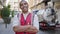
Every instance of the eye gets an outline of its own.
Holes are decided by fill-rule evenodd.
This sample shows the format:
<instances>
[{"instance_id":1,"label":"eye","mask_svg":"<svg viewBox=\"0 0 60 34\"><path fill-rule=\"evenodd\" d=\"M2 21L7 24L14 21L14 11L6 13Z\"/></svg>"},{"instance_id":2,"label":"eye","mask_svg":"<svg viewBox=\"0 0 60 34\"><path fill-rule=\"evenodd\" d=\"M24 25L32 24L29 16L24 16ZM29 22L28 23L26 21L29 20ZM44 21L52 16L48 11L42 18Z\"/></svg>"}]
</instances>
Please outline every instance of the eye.
<instances>
[{"instance_id":1,"label":"eye","mask_svg":"<svg viewBox=\"0 0 60 34\"><path fill-rule=\"evenodd\" d=\"M27 3L23 3L26 5L27 5Z\"/></svg>"}]
</instances>

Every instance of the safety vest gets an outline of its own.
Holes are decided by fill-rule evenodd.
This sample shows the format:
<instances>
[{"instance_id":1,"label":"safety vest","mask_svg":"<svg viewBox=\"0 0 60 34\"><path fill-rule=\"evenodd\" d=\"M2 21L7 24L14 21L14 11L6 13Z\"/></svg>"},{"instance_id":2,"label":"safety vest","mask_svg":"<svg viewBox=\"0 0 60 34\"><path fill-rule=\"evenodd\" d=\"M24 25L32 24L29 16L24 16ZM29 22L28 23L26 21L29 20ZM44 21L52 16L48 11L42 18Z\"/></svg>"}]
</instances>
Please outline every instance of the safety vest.
<instances>
[{"instance_id":1,"label":"safety vest","mask_svg":"<svg viewBox=\"0 0 60 34\"><path fill-rule=\"evenodd\" d=\"M26 19L25 21L24 17L22 13L20 19L21 17L20 21L20 24L21 26L28 25L28 24L31 25L31 21L32 15L33 14L29 13L26 18ZM25 32L14 32L17 34L35 34L37 33L33 33Z\"/></svg>"}]
</instances>

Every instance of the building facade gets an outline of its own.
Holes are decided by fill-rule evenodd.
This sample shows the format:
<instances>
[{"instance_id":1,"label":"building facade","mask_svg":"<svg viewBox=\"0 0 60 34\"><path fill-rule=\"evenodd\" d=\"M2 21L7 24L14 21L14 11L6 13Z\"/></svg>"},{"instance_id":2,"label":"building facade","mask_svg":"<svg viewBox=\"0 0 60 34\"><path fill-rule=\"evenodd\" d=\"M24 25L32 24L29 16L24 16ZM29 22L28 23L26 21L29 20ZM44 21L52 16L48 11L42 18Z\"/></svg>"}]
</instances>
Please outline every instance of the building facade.
<instances>
[{"instance_id":1,"label":"building facade","mask_svg":"<svg viewBox=\"0 0 60 34\"><path fill-rule=\"evenodd\" d=\"M44 7L44 3L43 2L42 4L43 0L29 0L29 8L32 10L37 10L45 8Z\"/></svg>"},{"instance_id":2,"label":"building facade","mask_svg":"<svg viewBox=\"0 0 60 34\"><path fill-rule=\"evenodd\" d=\"M11 6L11 10L14 10L19 11L19 4L20 0L10 0L9 3Z\"/></svg>"}]
</instances>

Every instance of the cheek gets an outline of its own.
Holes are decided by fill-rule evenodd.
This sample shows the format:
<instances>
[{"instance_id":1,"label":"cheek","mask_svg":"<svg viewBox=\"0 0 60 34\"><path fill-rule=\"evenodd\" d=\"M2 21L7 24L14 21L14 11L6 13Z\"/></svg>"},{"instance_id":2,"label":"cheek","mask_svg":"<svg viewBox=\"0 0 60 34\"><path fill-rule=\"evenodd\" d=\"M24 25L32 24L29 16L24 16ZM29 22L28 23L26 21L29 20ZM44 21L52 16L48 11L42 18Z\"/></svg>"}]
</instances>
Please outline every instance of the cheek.
<instances>
[{"instance_id":1,"label":"cheek","mask_svg":"<svg viewBox=\"0 0 60 34\"><path fill-rule=\"evenodd\" d=\"M22 9L23 9L23 6L19 7Z\"/></svg>"}]
</instances>

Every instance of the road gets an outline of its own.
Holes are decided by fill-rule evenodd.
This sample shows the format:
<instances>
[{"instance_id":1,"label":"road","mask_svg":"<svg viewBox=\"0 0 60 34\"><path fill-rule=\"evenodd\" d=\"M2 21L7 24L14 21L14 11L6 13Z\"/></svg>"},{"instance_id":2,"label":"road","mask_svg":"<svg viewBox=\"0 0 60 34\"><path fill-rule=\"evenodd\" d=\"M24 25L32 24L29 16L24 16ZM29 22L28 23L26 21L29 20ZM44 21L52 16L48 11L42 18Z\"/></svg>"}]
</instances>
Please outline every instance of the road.
<instances>
[{"instance_id":1,"label":"road","mask_svg":"<svg viewBox=\"0 0 60 34\"><path fill-rule=\"evenodd\" d=\"M40 34L60 34L60 30L55 30L49 31L51 30L47 31L41 31L41 30L37 33Z\"/></svg>"},{"instance_id":2,"label":"road","mask_svg":"<svg viewBox=\"0 0 60 34\"><path fill-rule=\"evenodd\" d=\"M5 28L5 24L0 24L0 34L14 34L13 27L12 29L12 24L13 23L9 24L8 23L7 28ZM51 30L47 31L43 31L41 30L37 33L40 34L60 34L60 30L50 31Z\"/></svg>"},{"instance_id":3,"label":"road","mask_svg":"<svg viewBox=\"0 0 60 34\"><path fill-rule=\"evenodd\" d=\"M12 23L8 24L7 23L7 28L6 28L4 23L3 25L1 20L0 19L1 24L0 22L0 34L15 34L12 27ZM41 30L36 34L60 34L60 29L56 29L55 31L49 31L51 30L47 31L43 31Z\"/></svg>"}]
</instances>

